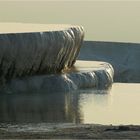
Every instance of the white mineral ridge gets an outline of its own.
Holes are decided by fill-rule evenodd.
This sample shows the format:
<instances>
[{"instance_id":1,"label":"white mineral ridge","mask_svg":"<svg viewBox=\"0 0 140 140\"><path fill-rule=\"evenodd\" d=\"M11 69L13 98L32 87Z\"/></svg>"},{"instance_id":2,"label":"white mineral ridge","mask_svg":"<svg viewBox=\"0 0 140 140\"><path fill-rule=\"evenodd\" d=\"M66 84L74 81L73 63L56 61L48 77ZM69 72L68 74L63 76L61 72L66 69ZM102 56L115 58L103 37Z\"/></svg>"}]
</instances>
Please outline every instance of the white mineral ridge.
<instances>
[{"instance_id":1,"label":"white mineral ridge","mask_svg":"<svg viewBox=\"0 0 140 140\"><path fill-rule=\"evenodd\" d=\"M83 44L82 48L81 46L80 54L78 58L79 60L102 61L110 63L113 66L114 70L114 81L117 82L131 82L129 83L136 82L140 82L140 44L136 43L130 43L112 42L94 41L85 41Z\"/></svg>"},{"instance_id":2,"label":"white mineral ridge","mask_svg":"<svg viewBox=\"0 0 140 140\"><path fill-rule=\"evenodd\" d=\"M84 33L83 28L82 26L66 25L57 25L33 24L11 23L0 23L0 82L7 81L10 79L17 77L21 77L29 75L43 74L50 73L55 73L59 72L63 69L70 67L75 63L77 57L80 50L81 45L83 41Z\"/></svg>"},{"instance_id":3,"label":"white mineral ridge","mask_svg":"<svg viewBox=\"0 0 140 140\"><path fill-rule=\"evenodd\" d=\"M114 71L112 67L109 63L102 62L88 61L79 61L77 60L74 66L71 71L68 71L61 74L56 75L56 74L45 75L35 76L31 76L24 78L19 78L13 79L4 87L6 88L0 91L1 92L18 93L27 92L25 93L38 92L43 92L47 93L58 92L68 92L81 89L93 88L94 89L102 89L102 90L110 88L113 82Z\"/></svg>"}]
</instances>

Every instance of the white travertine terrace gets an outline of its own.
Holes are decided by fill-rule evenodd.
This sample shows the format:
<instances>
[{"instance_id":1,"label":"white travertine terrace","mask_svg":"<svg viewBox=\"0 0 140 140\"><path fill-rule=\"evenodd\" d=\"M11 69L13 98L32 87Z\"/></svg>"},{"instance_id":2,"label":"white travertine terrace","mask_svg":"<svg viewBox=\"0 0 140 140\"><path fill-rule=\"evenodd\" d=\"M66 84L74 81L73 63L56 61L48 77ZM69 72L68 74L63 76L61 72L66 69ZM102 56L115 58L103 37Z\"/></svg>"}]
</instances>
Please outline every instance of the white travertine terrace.
<instances>
[{"instance_id":1,"label":"white travertine terrace","mask_svg":"<svg viewBox=\"0 0 140 140\"><path fill-rule=\"evenodd\" d=\"M71 67L75 62L79 52L83 40L84 34L84 32L83 27L79 26L67 25L57 25L33 24L11 23L0 23L0 82L3 83L3 82L16 77L24 77L22 76L41 74L55 73L59 72L64 69L67 68Z\"/></svg>"},{"instance_id":2,"label":"white travertine terrace","mask_svg":"<svg viewBox=\"0 0 140 140\"><path fill-rule=\"evenodd\" d=\"M79 61L77 60L75 64L73 69L69 72L60 74L58 75L54 74L37 76L33 76L25 78L19 79L20 78L12 79L6 86L6 88L2 89L0 92L17 93L26 92L24 93L33 92L43 92L47 93L56 92L68 92L76 90L89 88L100 89L102 90L107 89L112 85L113 81L114 71L112 67L109 63L104 62L86 61Z\"/></svg>"},{"instance_id":3,"label":"white travertine terrace","mask_svg":"<svg viewBox=\"0 0 140 140\"><path fill-rule=\"evenodd\" d=\"M102 89L107 89L111 86L113 81L114 71L112 67L109 63L102 62L88 61L75 61L78 55L83 41L84 36L84 32L83 27L79 26L67 25L55 25L33 24L11 23L0 23L0 82L1 84L0 89L0 93L5 92L13 93L18 92L34 92L42 90L46 92L68 92L74 90L89 88Z\"/></svg>"}]
</instances>

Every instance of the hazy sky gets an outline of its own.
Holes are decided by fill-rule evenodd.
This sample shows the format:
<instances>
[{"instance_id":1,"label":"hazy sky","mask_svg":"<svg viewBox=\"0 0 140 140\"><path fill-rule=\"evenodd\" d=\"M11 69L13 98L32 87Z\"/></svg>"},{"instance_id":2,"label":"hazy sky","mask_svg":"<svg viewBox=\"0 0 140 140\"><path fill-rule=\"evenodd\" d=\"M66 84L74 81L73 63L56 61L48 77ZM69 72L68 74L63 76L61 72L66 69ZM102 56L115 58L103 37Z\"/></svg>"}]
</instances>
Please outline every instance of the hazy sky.
<instances>
[{"instance_id":1,"label":"hazy sky","mask_svg":"<svg viewBox=\"0 0 140 140\"><path fill-rule=\"evenodd\" d=\"M53 1L46 1L48 0L41 1L37 0L37 1L15 1L9 0L11 1L0 1L0 22L21 22L38 23L42 23L71 24L83 25L86 31L85 40L94 40L115 41L136 42L140 42L140 1L114 1L116 0L108 1L93 1L95 0L87 1L70 1L66 0L60 1L61 0Z\"/></svg>"}]
</instances>

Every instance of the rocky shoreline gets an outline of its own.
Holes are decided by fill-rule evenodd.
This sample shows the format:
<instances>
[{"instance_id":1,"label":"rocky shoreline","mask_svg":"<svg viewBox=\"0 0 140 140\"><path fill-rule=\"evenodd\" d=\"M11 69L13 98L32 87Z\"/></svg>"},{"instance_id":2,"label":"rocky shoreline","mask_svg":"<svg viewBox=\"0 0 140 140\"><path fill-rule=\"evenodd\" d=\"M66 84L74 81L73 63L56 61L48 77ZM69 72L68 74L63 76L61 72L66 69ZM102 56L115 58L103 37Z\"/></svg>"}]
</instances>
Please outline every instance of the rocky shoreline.
<instances>
[{"instance_id":1,"label":"rocky shoreline","mask_svg":"<svg viewBox=\"0 0 140 140\"><path fill-rule=\"evenodd\" d=\"M10 132L1 128L0 129L0 139L39 139L139 139L140 137L140 126L132 125L119 125L121 126L105 125L87 124L80 124L76 125L73 125L65 127L53 127L53 129L51 131L41 132L23 131L25 132Z\"/></svg>"}]
</instances>

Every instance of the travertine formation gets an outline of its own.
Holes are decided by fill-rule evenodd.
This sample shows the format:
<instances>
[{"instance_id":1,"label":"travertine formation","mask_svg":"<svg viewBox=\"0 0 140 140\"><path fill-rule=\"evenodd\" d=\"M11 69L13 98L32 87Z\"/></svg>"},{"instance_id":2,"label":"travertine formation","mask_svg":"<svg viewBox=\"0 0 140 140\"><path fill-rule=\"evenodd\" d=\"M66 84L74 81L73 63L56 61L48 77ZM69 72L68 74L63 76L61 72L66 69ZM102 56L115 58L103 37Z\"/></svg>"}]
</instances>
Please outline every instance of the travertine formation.
<instances>
[{"instance_id":1,"label":"travertine formation","mask_svg":"<svg viewBox=\"0 0 140 140\"><path fill-rule=\"evenodd\" d=\"M117 42L113 42L95 41L84 41L83 45L81 48L80 53L78 58L79 60L96 61L102 61L110 63L113 66L114 70L114 80L115 82L134 83L140 83L140 61L139 63L140 57L140 43L131 43Z\"/></svg>"},{"instance_id":2,"label":"travertine formation","mask_svg":"<svg viewBox=\"0 0 140 140\"><path fill-rule=\"evenodd\" d=\"M81 46L83 40L84 34L83 27L79 26L65 25L43 25L14 23L1 23L0 26L0 82L3 83L8 80L17 77L21 77L31 75L42 74L55 73L59 72L63 69L65 69L71 67L75 62Z\"/></svg>"},{"instance_id":3,"label":"travertine formation","mask_svg":"<svg viewBox=\"0 0 140 140\"><path fill-rule=\"evenodd\" d=\"M114 71L112 67L109 63L102 62L88 61L79 61L77 60L74 66L71 71L68 71L64 73L60 74L54 74L38 76L33 76L25 78L19 79L20 78L14 79L13 79L8 83L4 89L0 90L0 92L17 93L19 93L24 92L22 93L41 92L49 93L56 92L68 92L81 89L86 89L91 88L105 90L103 89L107 89L112 86L113 81Z\"/></svg>"},{"instance_id":4,"label":"travertine formation","mask_svg":"<svg viewBox=\"0 0 140 140\"><path fill-rule=\"evenodd\" d=\"M41 91L48 92L68 92L73 90L89 88L103 89L107 89L111 86L113 81L114 71L111 65L107 63L90 61L77 61L76 60L83 42L84 32L83 27L79 26L65 25L44 25L32 24L10 23L1 23L0 26L0 93L6 92L10 93L21 92L37 92ZM75 60L77 62L74 66Z\"/></svg>"}]
</instances>

